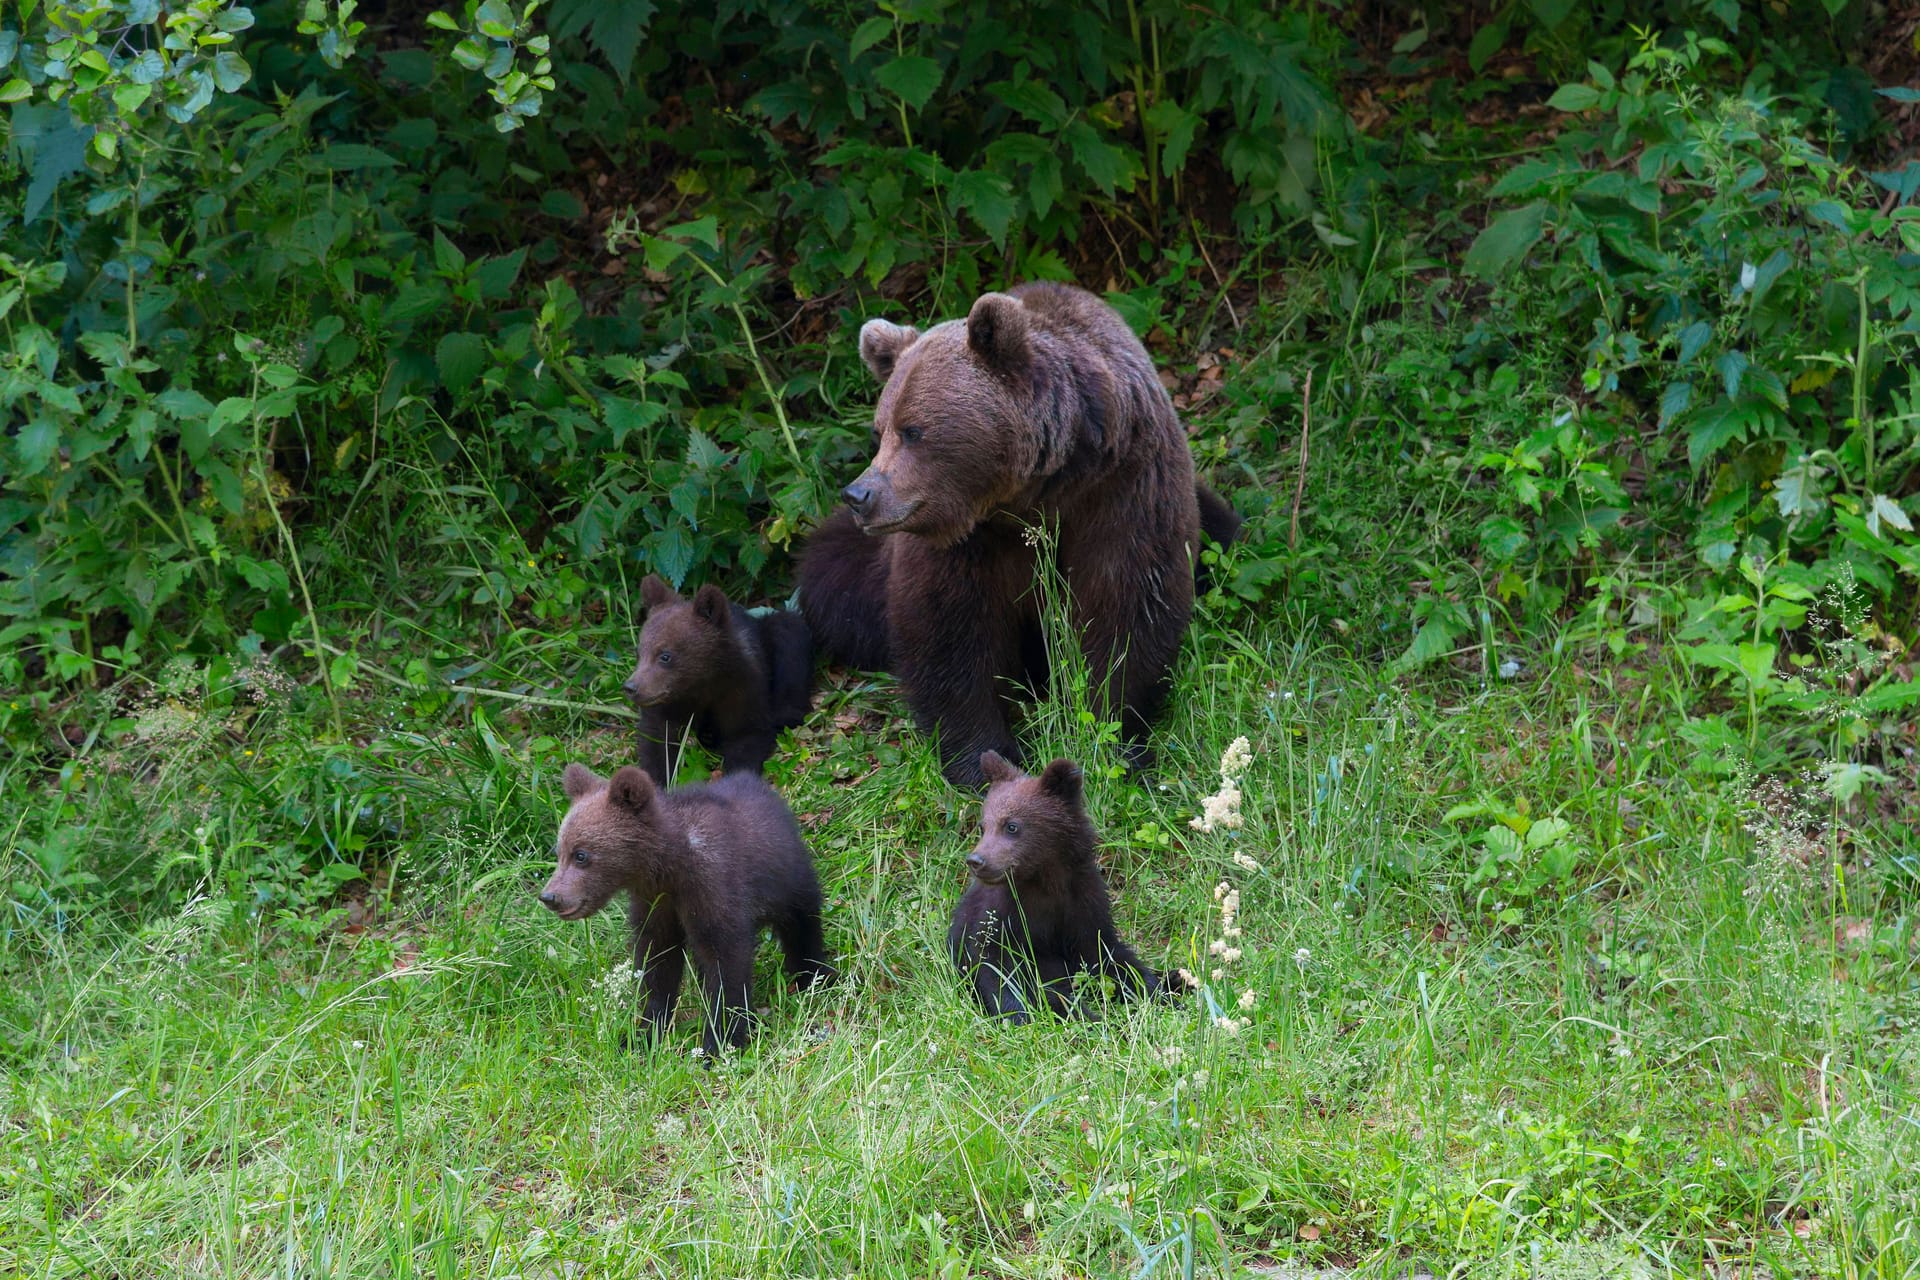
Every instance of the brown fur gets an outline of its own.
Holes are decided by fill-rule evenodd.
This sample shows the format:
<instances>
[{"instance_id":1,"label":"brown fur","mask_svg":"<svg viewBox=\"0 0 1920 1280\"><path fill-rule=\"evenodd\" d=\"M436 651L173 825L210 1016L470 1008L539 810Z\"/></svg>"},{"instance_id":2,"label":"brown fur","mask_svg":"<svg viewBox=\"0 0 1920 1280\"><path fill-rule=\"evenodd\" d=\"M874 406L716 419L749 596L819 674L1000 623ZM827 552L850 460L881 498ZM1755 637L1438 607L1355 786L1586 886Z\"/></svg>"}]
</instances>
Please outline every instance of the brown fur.
<instances>
[{"instance_id":1,"label":"brown fur","mask_svg":"<svg viewBox=\"0 0 1920 1280\"><path fill-rule=\"evenodd\" d=\"M821 893L811 858L787 804L755 774L731 774L707 785L660 792L644 771L630 765L603 780L581 764L568 764L562 781L571 802L556 843L557 866L539 899L563 920L585 919L600 911L618 892L628 893L634 964L647 995L644 1016L651 1032L665 1032L682 983L685 959L691 956L706 995L704 1049L716 1055L722 1042L741 1048L749 1036L753 960L759 928L771 927L784 950L787 971L803 989L834 975L820 923Z\"/></svg>"},{"instance_id":2,"label":"brown fur","mask_svg":"<svg viewBox=\"0 0 1920 1280\"><path fill-rule=\"evenodd\" d=\"M1021 773L994 752L986 752L979 763L990 784L983 807L980 841L966 860L973 878L957 904L949 934L949 952L987 1015L1023 1024L1042 1000L1061 1016L1080 1011L1072 992L1073 975L1082 971L1110 975L1125 996L1164 996L1178 989L1142 962L1116 932L1107 889L1097 861L1098 836L1085 810L1082 770L1070 760L1056 759L1037 777Z\"/></svg>"},{"instance_id":3,"label":"brown fur","mask_svg":"<svg viewBox=\"0 0 1920 1280\"><path fill-rule=\"evenodd\" d=\"M661 786L671 782L668 757L690 731L721 759L721 771L759 773L774 749L779 730L800 725L810 707L812 668L811 641L804 618L786 610L757 615L731 602L717 586L705 584L689 599L681 597L657 575L648 575L640 588L649 612L639 637L637 666L622 688L640 710L639 752L643 769Z\"/></svg>"},{"instance_id":4,"label":"brown fur","mask_svg":"<svg viewBox=\"0 0 1920 1280\"><path fill-rule=\"evenodd\" d=\"M1032 284L979 298L966 318L921 331L873 319L861 329L861 356L884 385L874 416L878 447L870 467L845 492L852 516L827 522L800 562L800 602L821 642L839 659L869 665L879 656L898 674L920 725L938 731L945 772L957 784L978 784L981 751L1016 755L1005 704L1006 682L1032 676L1039 631L1034 554L1022 534L1033 523L1052 528L1077 631L1104 710L1138 744L1162 704L1191 608L1201 512L1185 433L1143 347L1109 306L1088 292L1053 284ZM1232 510L1218 503L1208 523L1231 526ZM849 539L850 521L878 540L862 546Z\"/></svg>"}]
</instances>

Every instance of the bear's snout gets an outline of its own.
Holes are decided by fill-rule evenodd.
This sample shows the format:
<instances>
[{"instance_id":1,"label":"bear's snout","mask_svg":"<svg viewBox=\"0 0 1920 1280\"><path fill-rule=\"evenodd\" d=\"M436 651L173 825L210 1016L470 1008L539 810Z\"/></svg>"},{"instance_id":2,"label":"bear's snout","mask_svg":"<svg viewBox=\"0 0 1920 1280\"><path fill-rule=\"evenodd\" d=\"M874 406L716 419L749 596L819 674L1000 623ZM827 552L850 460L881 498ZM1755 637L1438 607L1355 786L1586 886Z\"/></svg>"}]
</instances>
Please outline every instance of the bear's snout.
<instances>
[{"instance_id":1,"label":"bear's snout","mask_svg":"<svg viewBox=\"0 0 1920 1280\"><path fill-rule=\"evenodd\" d=\"M542 891L539 895L539 901L544 905L553 909L557 909L559 900L552 890L548 889Z\"/></svg>"},{"instance_id":2,"label":"bear's snout","mask_svg":"<svg viewBox=\"0 0 1920 1280\"><path fill-rule=\"evenodd\" d=\"M890 475L870 469L842 491L842 499L864 531L874 533L890 531L905 524L918 509L920 503L902 504L895 492Z\"/></svg>"}]
</instances>

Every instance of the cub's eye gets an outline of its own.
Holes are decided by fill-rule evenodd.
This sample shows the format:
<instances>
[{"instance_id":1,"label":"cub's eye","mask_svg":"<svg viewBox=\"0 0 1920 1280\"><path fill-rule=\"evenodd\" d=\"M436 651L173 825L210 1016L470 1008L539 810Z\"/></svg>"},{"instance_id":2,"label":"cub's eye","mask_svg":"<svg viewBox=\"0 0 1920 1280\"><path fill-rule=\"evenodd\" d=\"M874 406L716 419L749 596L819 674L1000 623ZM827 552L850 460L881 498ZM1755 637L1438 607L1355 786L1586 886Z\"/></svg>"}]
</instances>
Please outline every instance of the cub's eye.
<instances>
[{"instance_id":1,"label":"cub's eye","mask_svg":"<svg viewBox=\"0 0 1920 1280\"><path fill-rule=\"evenodd\" d=\"M668 650L662 650L655 655L655 659L658 664L665 667L669 667L673 664L674 658L672 651Z\"/></svg>"},{"instance_id":2,"label":"cub's eye","mask_svg":"<svg viewBox=\"0 0 1920 1280\"><path fill-rule=\"evenodd\" d=\"M904 426L899 429L899 435L904 444L916 444L922 437L922 430L916 426Z\"/></svg>"},{"instance_id":3,"label":"cub's eye","mask_svg":"<svg viewBox=\"0 0 1920 1280\"><path fill-rule=\"evenodd\" d=\"M1019 836L1021 829L1021 825L1018 820L1008 819L1003 824L1003 830L1006 835L1010 836Z\"/></svg>"},{"instance_id":4,"label":"cub's eye","mask_svg":"<svg viewBox=\"0 0 1920 1280\"><path fill-rule=\"evenodd\" d=\"M572 855L572 859L575 865L583 867L588 866L593 858L590 852L583 848L576 848Z\"/></svg>"}]
</instances>

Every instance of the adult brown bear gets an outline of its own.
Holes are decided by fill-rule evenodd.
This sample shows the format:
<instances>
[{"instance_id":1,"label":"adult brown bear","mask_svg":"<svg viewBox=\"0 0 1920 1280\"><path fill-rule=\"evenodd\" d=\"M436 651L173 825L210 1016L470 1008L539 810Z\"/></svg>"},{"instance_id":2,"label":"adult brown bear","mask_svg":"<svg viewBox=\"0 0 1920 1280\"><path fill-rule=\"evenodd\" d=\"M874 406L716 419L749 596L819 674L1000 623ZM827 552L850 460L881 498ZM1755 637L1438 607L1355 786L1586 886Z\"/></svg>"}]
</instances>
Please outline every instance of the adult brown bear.
<instances>
[{"instance_id":1,"label":"adult brown bear","mask_svg":"<svg viewBox=\"0 0 1920 1280\"><path fill-rule=\"evenodd\" d=\"M1230 541L1239 519L1215 494L1197 488L1184 430L1144 348L1113 309L1088 291L1037 282L979 298L966 317L921 331L876 319L861 328L860 354L883 386L875 414L876 456L803 551L799 569L800 604L822 649L849 665L893 669L922 728L937 730L944 771L956 785L980 784L983 751L1018 759L1006 712L1010 681L1032 680L1044 668L1031 524L1052 530L1077 632L1103 710L1118 718L1129 741L1138 745L1166 696L1171 666L1189 621L1200 532Z\"/></svg>"}]
</instances>

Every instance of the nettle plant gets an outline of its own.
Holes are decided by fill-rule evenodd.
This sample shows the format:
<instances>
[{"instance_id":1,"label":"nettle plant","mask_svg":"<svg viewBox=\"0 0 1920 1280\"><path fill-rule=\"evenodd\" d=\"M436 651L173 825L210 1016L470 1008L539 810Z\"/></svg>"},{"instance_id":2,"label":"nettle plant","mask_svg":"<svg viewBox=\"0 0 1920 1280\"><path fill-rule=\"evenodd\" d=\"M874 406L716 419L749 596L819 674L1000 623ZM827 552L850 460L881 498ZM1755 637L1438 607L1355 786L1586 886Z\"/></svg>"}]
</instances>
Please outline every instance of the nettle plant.
<instances>
[{"instance_id":1,"label":"nettle plant","mask_svg":"<svg viewBox=\"0 0 1920 1280\"><path fill-rule=\"evenodd\" d=\"M1696 87L1696 67L1728 52L1721 42L1690 35L1674 46L1646 37L1621 77L1592 63L1589 82L1562 86L1551 103L1577 118L1550 155L1522 163L1495 184L1494 197L1527 202L1496 217L1469 252L1468 269L1498 279L1533 254L1541 267L1530 276L1565 321L1589 331L1583 383L1607 414L1640 427L1629 433L1655 466L1682 446L1703 498L1692 509L1692 543L1708 570L1732 577L1742 560L1787 558L1811 592L1845 568L1884 605L1911 598L1920 564L1912 517L1920 502L1920 434L1911 366L1920 341L1920 162L1862 176L1812 140L1808 118L1756 90L1724 95Z\"/></svg>"}]
</instances>

